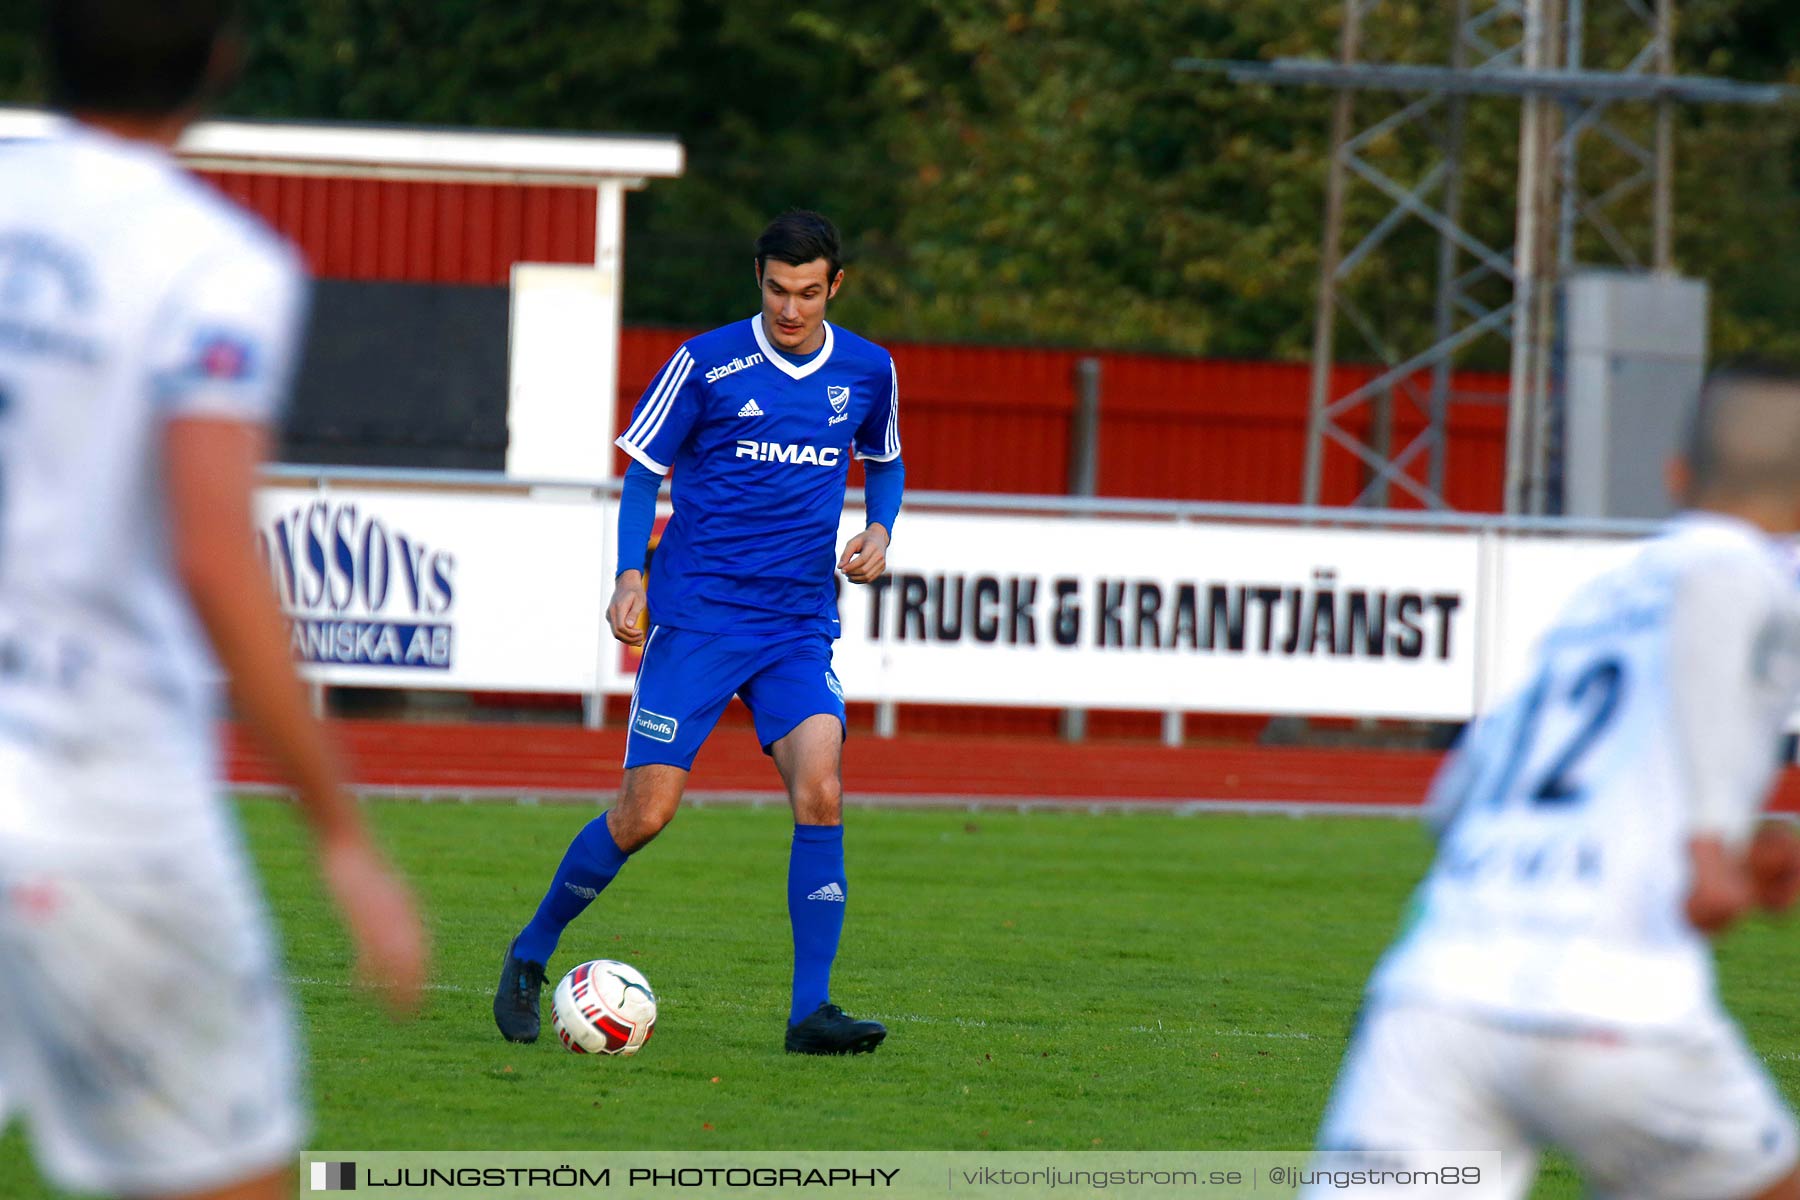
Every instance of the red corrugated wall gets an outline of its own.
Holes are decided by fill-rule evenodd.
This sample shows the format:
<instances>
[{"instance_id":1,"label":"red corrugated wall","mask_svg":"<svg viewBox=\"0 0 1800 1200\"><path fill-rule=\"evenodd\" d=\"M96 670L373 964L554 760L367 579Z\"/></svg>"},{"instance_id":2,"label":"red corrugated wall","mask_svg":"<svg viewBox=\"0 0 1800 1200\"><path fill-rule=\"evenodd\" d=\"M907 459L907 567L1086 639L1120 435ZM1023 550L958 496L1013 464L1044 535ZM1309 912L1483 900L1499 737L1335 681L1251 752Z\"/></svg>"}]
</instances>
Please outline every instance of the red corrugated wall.
<instances>
[{"instance_id":1,"label":"red corrugated wall","mask_svg":"<svg viewBox=\"0 0 1800 1200\"><path fill-rule=\"evenodd\" d=\"M1110 496L1290 504L1301 498L1309 372L1304 365L1235 362L1139 354L1101 353L1100 493ZM899 375L909 488L1055 495L1066 492L1077 351L932 345L891 342ZM1445 490L1454 508L1495 512L1502 499L1505 436L1504 377L1466 372L1456 379L1458 395L1471 397L1453 405ZM670 354L692 331L634 328L623 331L620 365L620 427L638 397ZM1326 504L1349 504L1362 484L1357 465L1345 452L1328 453L1322 489ZM1424 428L1424 419L1404 400L1396 402L1396 449ZM1337 384L1351 387L1369 378L1368 368L1346 368ZM1417 506L1396 488L1396 505ZM1424 458L1410 474L1424 481Z\"/></svg>"},{"instance_id":2,"label":"red corrugated wall","mask_svg":"<svg viewBox=\"0 0 1800 1200\"><path fill-rule=\"evenodd\" d=\"M592 262L596 196L589 188L417 183L214 172L206 176L297 242L315 273L328 278L503 285L514 262ZM1230 362L1103 352L1100 490L1104 495L1296 504L1300 499L1308 375L1299 365ZM909 484L924 489L1056 494L1066 491L1075 350L893 344L901 375ZM1505 415L1497 403L1466 402L1453 405L1446 490L1454 508L1496 511L1502 498ZM629 328L621 341L621 417L687 331ZM1322 493L1327 504L1349 503L1361 486L1361 469L1345 452L1328 452ZM1458 393L1501 399L1504 380L1466 373L1458 379ZM1397 402L1396 446L1424 425L1414 407ZM1367 370L1345 369L1340 388L1367 379ZM1411 499L1396 490L1394 503L1411 507ZM1412 474L1423 480L1423 458Z\"/></svg>"},{"instance_id":3,"label":"red corrugated wall","mask_svg":"<svg viewBox=\"0 0 1800 1200\"><path fill-rule=\"evenodd\" d=\"M329 278L495 285L507 284L513 262L593 262L597 195L591 188L452 184L208 172L207 179L252 209L297 243L314 273Z\"/></svg>"}]
</instances>

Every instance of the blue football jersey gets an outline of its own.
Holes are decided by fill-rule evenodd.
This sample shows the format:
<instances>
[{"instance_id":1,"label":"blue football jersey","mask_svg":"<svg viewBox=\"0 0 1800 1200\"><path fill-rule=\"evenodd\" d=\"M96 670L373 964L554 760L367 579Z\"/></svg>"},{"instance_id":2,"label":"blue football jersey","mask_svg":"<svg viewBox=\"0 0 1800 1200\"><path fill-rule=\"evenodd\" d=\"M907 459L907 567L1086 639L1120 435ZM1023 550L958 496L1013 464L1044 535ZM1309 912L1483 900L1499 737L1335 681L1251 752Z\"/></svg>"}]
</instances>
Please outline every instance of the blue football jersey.
<instances>
[{"instance_id":1,"label":"blue football jersey","mask_svg":"<svg viewBox=\"0 0 1800 1200\"><path fill-rule=\"evenodd\" d=\"M760 315L692 338L676 352L641 398L618 445L632 458L660 475L672 472L673 514L654 558L649 586L650 618L659 625L718 633L776 632L815 628L837 637L839 628L835 589L836 542L851 457L887 462L900 456L897 373L887 350L826 322L822 348L798 366L769 345Z\"/></svg>"}]
</instances>

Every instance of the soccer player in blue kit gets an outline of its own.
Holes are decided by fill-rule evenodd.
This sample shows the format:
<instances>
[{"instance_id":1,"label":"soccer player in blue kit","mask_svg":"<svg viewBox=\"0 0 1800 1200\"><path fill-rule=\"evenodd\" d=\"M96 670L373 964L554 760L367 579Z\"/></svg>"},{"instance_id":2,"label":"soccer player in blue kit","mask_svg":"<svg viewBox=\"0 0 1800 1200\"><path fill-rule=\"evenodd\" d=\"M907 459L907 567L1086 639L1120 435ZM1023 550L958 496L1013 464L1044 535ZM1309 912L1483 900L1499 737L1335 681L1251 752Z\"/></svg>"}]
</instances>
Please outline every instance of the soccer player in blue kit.
<instances>
[{"instance_id":1,"label":"soccer player in blue kit","mask_svg":"<svg viewBox=\"0 0 1800 1200\"><path fill-rule=\"evenodd\" d=\"M903 490L896 371L888 351L824 320L827 305L843 281L837 232L820 214L792 210L773 221L756 241L755 268L763 305L758 316L695 337L679 348L641 399L618 445L633 459L620 500L618 580L606 617L617 640L643 649L632 706L622 791L612 810L588 823L570 845L540 905L507 951L494 1003L495 1022L510 1041L535 1041L545 968L562 931L673 818L697 752L733 695L741 696L788 792L795 820L787 890L794 948L793 989L784 1047L790 1053L835 1054L871 1052L888 1033L879 1022L852 1019L830 1001L829 978L843 924L846 902L840 772L845 727L842 689L831 668L832 642L839 632L833 565L857 585L879 579ZM838 553L836 542L851 456L865 462L868 526ZM661 476L673 470L673 514L662 539L647 597L643 570Z\"/></svg>"}]
</instances>

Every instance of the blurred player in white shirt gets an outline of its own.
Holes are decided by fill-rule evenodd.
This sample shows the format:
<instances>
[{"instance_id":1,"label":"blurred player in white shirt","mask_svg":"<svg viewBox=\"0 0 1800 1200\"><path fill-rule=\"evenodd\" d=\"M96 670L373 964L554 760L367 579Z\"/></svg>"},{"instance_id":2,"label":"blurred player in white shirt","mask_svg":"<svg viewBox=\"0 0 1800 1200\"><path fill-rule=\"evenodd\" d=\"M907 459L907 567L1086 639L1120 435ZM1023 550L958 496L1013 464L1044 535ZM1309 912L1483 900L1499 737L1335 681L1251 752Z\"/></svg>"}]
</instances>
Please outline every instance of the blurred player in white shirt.
<instances>
[{"instance_id":1,"label":"blurred player in white shirt","mask_svg":"<svg viewBox=\"0 0 1800 1200\"><path fill-rule=\"evenodd\" d=\"M1435 866L1416 894L1405 930L1377 968L1320 1135L1321 1150L1362 1150L1404 1166L1411 1151L1501 1150L1505 1196L1526 1195L1543 1145L1565 1148L1598 1196L1800 1198L1796 1125L1773 1083L1718 1001L1709 939L1753 909L1784 910L1800 890L1800 843L1786 827L1758 824L1778 763L1782 731L1800 696L1800 568L1790 539L1800 528L1800 380L1768 371L1716 375L1706 387L1679 488L1690 508L1629 562L1583 587L1539 646L1531 679L1473 727L1434 783L1429 814L1442 833Z\"/></svg>"},{"instance_id":2,"label":"blurred player in white shirt","mask_svg":"<svg viewBox=\"0 0 1800 1200\"><path fill-rule=\"evenodd\" d=\"M168 150L230 68L235 52L227 0L51 0L46 53L57 102L72 118L43 141L0 144L0 1086L25 1120L42 1171L67 1189L138 1196L285 1197L305 1131L291 1018L261 903L216 780L214 680L223 668L241 716L294 785L317 838L321 870L354 938L363 974L398 1012L416 1006L425 972L422 930L409 895L373 848L293 671L270 584L252 549L251 491L290 373L306 287L293 250L176 164Z\"/></svg>"}]
</instances>

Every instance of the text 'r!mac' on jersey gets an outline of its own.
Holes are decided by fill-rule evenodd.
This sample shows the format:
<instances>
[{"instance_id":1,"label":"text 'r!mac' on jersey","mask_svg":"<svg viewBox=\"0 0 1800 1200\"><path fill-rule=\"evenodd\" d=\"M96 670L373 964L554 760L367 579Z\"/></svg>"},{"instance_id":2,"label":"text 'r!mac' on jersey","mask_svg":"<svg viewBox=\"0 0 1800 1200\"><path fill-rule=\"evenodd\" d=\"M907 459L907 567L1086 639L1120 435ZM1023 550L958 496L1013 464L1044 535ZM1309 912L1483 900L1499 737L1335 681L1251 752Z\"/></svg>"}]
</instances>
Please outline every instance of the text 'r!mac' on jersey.
<instances>
[{"instance_id":1,"label":"text 'r!mac' on jersey","mask_svg":"<svg viewBox=\"0 0 1800 1200\"><path fill-rule=\"evenodd\" d=\"M900 456L897 373L888 351L854 334L825 323L823 345L813 357L798 364L769 345L760 315L692 338L675 353L640 399L618 444L631 458L659 474L671 474L674 512L650 567L649 604L656 624L717 633L779 632L815 629L837 636L838 621L833 581L844 492L851 458L890 461Z\"/></svg>"}]
</instances>

